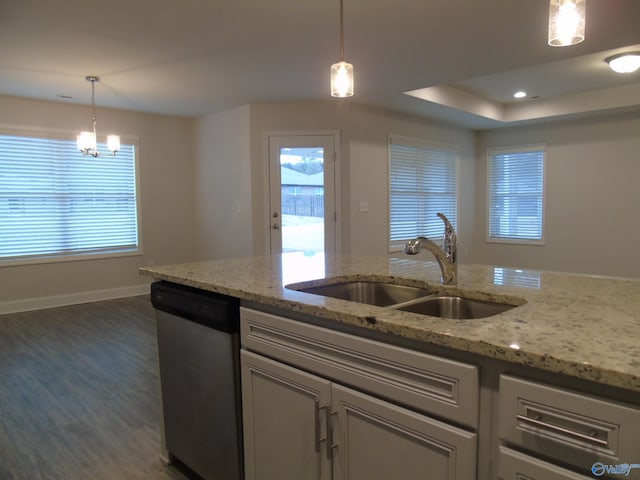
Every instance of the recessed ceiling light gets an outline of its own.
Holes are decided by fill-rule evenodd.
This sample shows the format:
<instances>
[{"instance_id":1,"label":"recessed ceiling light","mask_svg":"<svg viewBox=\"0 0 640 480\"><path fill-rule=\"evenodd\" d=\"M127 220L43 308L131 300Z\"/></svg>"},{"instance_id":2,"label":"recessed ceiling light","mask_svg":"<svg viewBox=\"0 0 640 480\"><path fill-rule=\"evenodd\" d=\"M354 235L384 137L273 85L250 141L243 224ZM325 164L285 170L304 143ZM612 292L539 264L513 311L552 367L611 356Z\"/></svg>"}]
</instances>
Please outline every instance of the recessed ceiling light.
<instances>
[{"instance_id":1,"label":"recessed ceiling light","mask_svg":"<svg viewBox=\"0 0 640 480\"><path fill-rule=\"evenodd\" d=\"M517 99L523 98L527 96L527 93L524 91L518 91L513 94L514 98L519 98Z\"/></svg>"},{"instance_id":2,"label":"recessed ceiling light","mask_svg":"<svg viewBox=\"0 0 640 480\"><path fill-rule=\"evenodd\" d=\"M619 73L632 73L640 69L640 52L631 52L612 56L606 59L605 60L613 71Z\"/></svg>"}]
</instances>

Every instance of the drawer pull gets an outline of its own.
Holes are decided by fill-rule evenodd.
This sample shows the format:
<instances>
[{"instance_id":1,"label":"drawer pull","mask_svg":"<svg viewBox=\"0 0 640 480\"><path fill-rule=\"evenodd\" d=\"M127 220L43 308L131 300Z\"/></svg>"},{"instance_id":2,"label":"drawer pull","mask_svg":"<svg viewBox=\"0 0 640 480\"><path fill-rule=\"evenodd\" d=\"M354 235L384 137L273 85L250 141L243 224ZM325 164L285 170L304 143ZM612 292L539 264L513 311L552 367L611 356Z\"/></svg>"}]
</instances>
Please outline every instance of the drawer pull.
<instances>
[{"instance_id":1,"label":"drawer pull","mask_svg":"<svg viewBox=\"0 0 640 480\"><path fill-rule=\"evenodd\" d=\"M519 414L516 415L517 420L539 427L570 436L601 446L608 446L608 441L598 438L596 431L592 431L590 436L588 435L570 430L565 428L539 420L540 416L538 413L535 418L534 418Z\"/></svg>"}]
</instances>

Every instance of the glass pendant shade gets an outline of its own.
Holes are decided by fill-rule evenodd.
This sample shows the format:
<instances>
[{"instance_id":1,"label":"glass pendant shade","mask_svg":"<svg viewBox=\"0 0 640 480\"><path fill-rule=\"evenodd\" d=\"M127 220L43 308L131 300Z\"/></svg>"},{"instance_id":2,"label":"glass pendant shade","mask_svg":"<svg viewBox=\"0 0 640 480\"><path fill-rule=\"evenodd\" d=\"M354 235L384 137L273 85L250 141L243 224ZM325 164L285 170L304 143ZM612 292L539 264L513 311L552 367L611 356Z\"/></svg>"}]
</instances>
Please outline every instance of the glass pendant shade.
<instances>
[{"instance_id":1,"label":"glass pendant shade","mask_svg":"<svg viewBox=\"0 0 640 480\"><path fill-rule=\"evenodd\" d=\"M549 20L548 43L551 46L560 47L574 45L583 41L585 37L585 22L586 0L550 0L549 13Z\"/></svg>"},{"instance_id":2,"label":"glass pendant shade","mask_svg":"<svg viewBox=\"0 0 640 480\"><path fill-rule=\"evenodd\" d=\"M331 96L336 97L349 97L354 95L354 74L352 65L344 61L341 61L331 66Z\"/></svg>"}]
</instances>

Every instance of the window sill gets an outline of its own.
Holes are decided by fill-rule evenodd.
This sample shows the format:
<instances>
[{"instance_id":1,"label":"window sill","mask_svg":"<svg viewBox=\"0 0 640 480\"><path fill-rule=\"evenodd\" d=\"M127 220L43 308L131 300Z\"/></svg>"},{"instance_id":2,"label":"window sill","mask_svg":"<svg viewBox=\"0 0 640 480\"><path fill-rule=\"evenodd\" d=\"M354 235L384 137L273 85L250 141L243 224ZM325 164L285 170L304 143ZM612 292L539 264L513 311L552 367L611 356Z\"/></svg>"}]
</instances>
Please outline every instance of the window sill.
<instances>
[{"instance_id":1,"label":"window sill","mask_svg":"<svg viewBox=\"0 0 640 480\"><path fill-rule=\"evenodd\" d=\"M486 238L485 240L487 243L504 244L520 245L539 246L544 246L545 244L544 239L537 240L529 239L524 239L502 238Z\"/></svg>"},{"instance_id":2,"label":"window sill","mask_svg":"<svg viewBox=\"0 0 640 480\"><path fill-rule=\"evenodd\" d=\"M139 256L143 255L142 247L131 249L111 250L98 253L76 253L52 255L48 255L25 257L17 257L12 259L0 260L0 268L4 267L8 267L32 265L68 262L78 261L99 260L114 258L133 256Z\"/></svg>"}]
</instances>

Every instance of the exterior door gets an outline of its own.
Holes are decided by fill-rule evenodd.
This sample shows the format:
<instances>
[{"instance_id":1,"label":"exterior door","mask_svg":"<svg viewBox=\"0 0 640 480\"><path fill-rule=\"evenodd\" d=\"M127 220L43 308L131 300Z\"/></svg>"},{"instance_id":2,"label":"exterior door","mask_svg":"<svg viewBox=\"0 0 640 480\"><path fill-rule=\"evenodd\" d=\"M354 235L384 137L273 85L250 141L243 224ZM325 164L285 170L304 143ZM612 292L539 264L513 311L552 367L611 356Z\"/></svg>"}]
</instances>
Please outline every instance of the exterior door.
<instances>
[{"instance_id":1,"label":"exterior door","mask_svg":"<svg viewBox=\"0 0 640 480\"><path fill-rule=\"evenodd\" d=\"M288 135L274 135L268 135L270 179L270 234L271 254L294 252L301 252L307 254L336 251L336 201L335 172L337 135L328 134Z\"/></svg>"}]
</instances>

